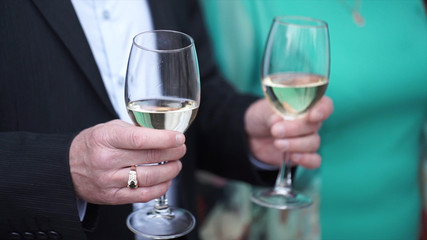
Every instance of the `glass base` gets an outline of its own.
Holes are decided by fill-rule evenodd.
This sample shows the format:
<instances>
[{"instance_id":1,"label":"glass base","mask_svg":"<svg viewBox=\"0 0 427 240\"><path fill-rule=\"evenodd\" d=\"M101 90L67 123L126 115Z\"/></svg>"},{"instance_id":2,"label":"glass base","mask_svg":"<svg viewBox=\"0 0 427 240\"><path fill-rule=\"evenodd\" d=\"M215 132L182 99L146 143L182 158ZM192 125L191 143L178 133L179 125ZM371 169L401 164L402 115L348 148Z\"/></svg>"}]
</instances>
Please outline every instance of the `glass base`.
<instances>
[{"instance_id":1,"label":"glass base","mask_svg":"<svg viewBox=\"0 0 427 240\"><path fill-rule=\"evenodd\" d=\"M154 239L171 239L183 236L192 231L196 223L194 216L188 211L184 209L173 207L160 211L156 211L153 207L146 207L133 212L129 215L126 222L129 229L137 235L147 238Z\"/></svg>"},{"instance_id":2,"label":"glass base","mask_svg":"<svg viewBox=\"0 0 427 240\"><path fill-rule=\"evenodd\" d=\"M278 190L274 189L264 189L260 190L253 191L251 198L252 202L265 207L274 208L283 210L290 209L298 209L307 207L312 204L312 199L309 197L299 193L291 189Z\"/></svg>"}]
</instances>

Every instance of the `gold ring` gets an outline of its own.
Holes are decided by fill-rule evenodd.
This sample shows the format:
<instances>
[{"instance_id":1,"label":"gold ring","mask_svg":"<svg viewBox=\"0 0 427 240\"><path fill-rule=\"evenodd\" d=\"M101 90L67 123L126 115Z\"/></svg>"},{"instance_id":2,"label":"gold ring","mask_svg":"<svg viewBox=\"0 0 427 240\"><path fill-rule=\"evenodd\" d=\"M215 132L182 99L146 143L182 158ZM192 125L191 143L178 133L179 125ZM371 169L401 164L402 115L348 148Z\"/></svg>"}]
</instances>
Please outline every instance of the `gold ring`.
<instances>
[{"instance_id":1,"label":"gold ring","mask_svg":"<svg viewBox=\"0 0 427 240\"><path fill-rule=\"evenodd\" d=\"M137 174L136 169L136 165L132 165L130 170L129 172L129 176L127 186L129 188L134 189L138 188Z\"/></svg>"}]
</instances>

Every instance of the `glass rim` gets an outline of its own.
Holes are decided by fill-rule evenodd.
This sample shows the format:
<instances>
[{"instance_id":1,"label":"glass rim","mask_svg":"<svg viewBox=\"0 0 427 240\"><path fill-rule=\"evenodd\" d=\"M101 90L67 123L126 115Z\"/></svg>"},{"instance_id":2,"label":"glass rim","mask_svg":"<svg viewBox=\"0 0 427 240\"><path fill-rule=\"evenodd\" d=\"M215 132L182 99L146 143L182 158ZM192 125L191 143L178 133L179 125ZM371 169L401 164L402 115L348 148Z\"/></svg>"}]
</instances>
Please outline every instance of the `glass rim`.
<instances>
[{"instance_id":1,"label":"glass rim","mask_svg":"<svg viewBox=\"0 0 427 240\"><path fill-rule=\"evenodd\" d=\"M327 28L328 26L327 22L323 20L311 17L301 16L278 16L274 17L274 22L279 24L293 26L309 28ZM293 22L295 21L301 21L301 23Z\"/></svg>"},{"instance_id":2,"label":"glass rim","mask_svg":"<svg viewBox=\"0 0 427 240\"><path fill-rule=\"evenodd\" d=\"M149 51L162 53L171 52L177 52L190 48L194 46L194 42L193 38L189 35L185 33L179 31L171 30L150 30L148 31L140 32L133 37L133 45L141 49ZM185 46L178 48L164 50L160 49L148 48L138 43L137 42L137 38L139 38L144 35L150 34L154 34L152 33L170 33L183 36L183 37L188 39L189 40L189 44Z\"/></svg>"}]
</instances>

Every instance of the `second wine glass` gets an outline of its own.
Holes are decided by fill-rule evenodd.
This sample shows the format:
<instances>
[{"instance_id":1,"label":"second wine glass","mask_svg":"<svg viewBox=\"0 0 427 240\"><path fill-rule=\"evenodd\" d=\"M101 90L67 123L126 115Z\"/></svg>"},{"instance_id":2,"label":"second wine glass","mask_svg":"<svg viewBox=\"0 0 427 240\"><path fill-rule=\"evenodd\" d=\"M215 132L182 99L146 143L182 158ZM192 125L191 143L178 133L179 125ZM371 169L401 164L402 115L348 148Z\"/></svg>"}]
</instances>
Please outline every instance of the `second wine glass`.
<instances>
[{"instance_id":1,"label":"second wine glass","mask_svg":"<svg viewBox=\"0 0 427 240\"><path fill-rule=\"evenodd\" d=\"M329 36L326 22L313 18L288 16L281 16L274 18L267 41L263 57L261 69L261 80L264 94L276 112L286 120L292 120L303 117L323 96L329 83ZM280 209L293 209L306 207L312 204L311 198L296 191L292 187L292 168L289 153L284 153L284 160L273 189L262 189L254 191L252 195L252 201L262 206Z\"/></svg>"},{"instance_id":2,"label":"second wine glass","mask_svg":"<svg viewBox=\"0 0 427 240\"><path fill-rule=\"evenodd\" d=\"M141 33L134 37L128 64L125 87L125 99L128 112L135 125L148 128L172 130L184 133L196 116L200 101L200 80L197 56L193 39L189 35L176 31L160 30ZM188 210L170 206L165 195L155 200L155 207L145 207L130 214L127 219L127 227L136 234L147 238L158 239L168 239L180 237L190 232L195 227L195 218Z\"/></svg>"}]
</instances>

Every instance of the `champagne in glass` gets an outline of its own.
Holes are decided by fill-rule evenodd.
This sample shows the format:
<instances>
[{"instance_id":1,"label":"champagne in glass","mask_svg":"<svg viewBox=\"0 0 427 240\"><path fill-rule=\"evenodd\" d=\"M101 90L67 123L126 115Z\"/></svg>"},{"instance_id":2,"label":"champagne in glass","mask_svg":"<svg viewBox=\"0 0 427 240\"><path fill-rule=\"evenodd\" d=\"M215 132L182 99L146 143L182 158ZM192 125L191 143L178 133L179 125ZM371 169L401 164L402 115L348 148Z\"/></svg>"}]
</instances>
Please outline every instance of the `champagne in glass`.
<instances>
[{"instance_id":1,"label":"champagne in glass","mask_svg":"<svg viewBox=\"0 0 427 240\"><path fill-rule=\"evenodd\" d=\"M264 93L274 110L286 120L292 120L303 117L323 96L327 88L329 80L329 37L327 24L323 21L316 19L304 17L281 16L274 18L267 41L263 57L261 69L261 81ZM280 209L294 209L306 207L312 204L311 198L296 191L292 187L291 159L289 159L289 153L284 153L284 160L273 189L259 189L254 191L252 195L252 201L262 206Z\"/></svg>"},{"instance_id":2,"label":"champagne in glass","mask_svg":"<svg viewBox=\"0 0 427 240\"><path fill-rule=\"evenodd\" d=\"M328 83L328 79L323 76L311 74L283 73L283 74L270 75L262 79L262 84L265 95L276 111L278 111L284 118L292 120L293 118L297 118L304 115L325 93Z\"/></svg>"},{"instance_id":3,"label":"champagne in glass","mask_svg":"<svg viewBox=\"0 0 427 240\"><path fill-rule=\"evenodd\" d=\"M172 130L184 133L185 131L190 125L196 116L198 108L198 103L193 100L175 98L177 99L152 99L132 101L127 106L128 112L133 122L139 126L160 129Z\"/></svg>"},{"instance_id":4,"label":"champagne in glass","mask_svg":"<svg viewBox=\"0 0 427 240\"><path fill-rule=\"evenodd\" d=\"M196 116L200 101L200 81L198 63L193 38L183 33L166 30L157 30L138 34L134 39L129 59L125 87L125 97L126 105L129 115L136 126L158 129L171 130L184 133L190 125ZM180 237L190 232L195 227L195 218L189 211L176 207L169 206L166 194L155 201L154 207L146 207L133 212L127 217L127 225L131 231L140 236L155 239L170 239Z\"/></svg>"}]
</instances>

